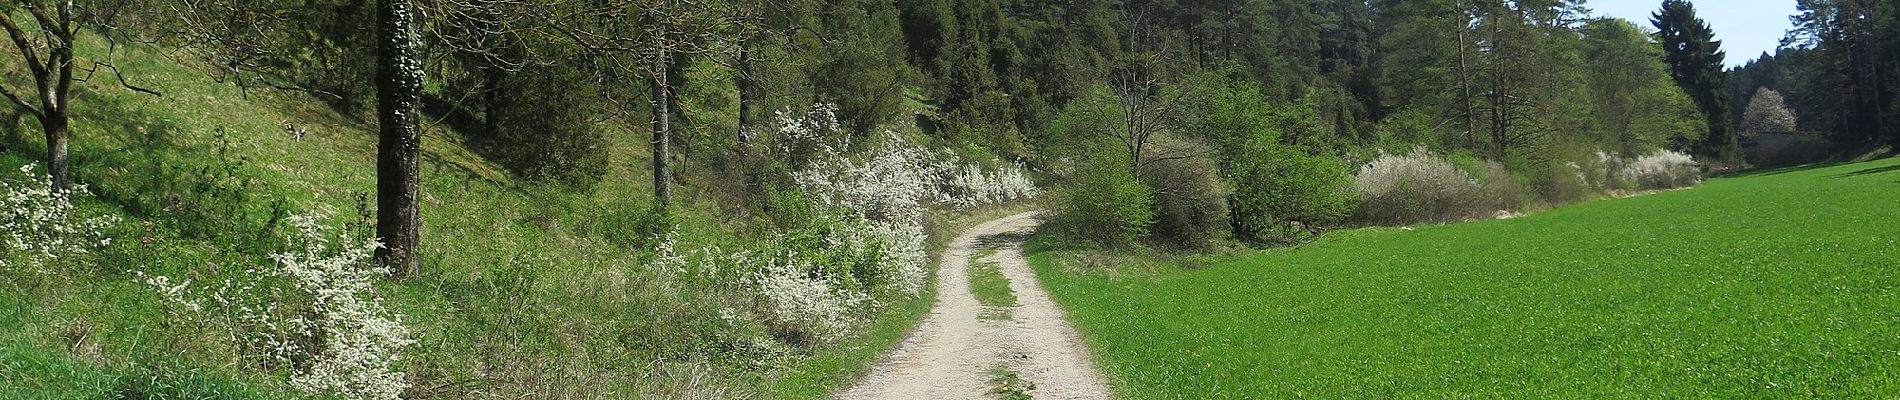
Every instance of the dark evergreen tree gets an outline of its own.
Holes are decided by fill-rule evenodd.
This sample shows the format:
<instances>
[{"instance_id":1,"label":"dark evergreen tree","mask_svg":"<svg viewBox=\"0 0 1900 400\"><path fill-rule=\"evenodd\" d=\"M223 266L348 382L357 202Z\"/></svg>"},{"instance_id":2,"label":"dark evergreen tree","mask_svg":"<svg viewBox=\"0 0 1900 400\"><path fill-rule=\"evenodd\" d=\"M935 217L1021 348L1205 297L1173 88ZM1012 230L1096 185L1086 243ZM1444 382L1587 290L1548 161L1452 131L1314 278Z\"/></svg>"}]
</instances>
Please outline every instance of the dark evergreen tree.
<instances>
[{"instance_id":1,"label":"dark evergreen tree","mask_svg":"<svg viewBox=\"0 0 1900 400\"><path fill-rule=\"evenodd\" d=\"M1651 22L1659 31L1658 36L1664 48L1664 61L1670 65L1671 75L1682 89L1690 95L1708 118L1708 133L1696 147L1697 154L1721 160L1732 160L1739 155L1739 144L1732 128L1728 93L1723 72L1726 53L1721 48L1721 41L1715 40L1713 31L1704 20L1698 18L1693 4L1686 0L1665 0L1660 11L1654 14Z\"/></svg>"},{"instance_id":2,"label":"dark evergreen tree","mask_svg":"<svg viewBox=\"0 0 1900 400\"><path fill-rule=\"evenodd\" d=\"M1796 28L1787 41L1798 48L1812 51L1811 58L1800 61L1805 70L1803 76L1814 92L1805 94L1795 93L1797 108L1813 108L1815 112L1802 112L1804 118L1817 118L1819 125L1832 132L1837 142L1851 150L1883 143L1900 143L1900 88L1900 40L1900 6L1891 1L1855 0L1802 0L1797 3L1801 13L1795 17Z\"/></svg>"}]
</instances>

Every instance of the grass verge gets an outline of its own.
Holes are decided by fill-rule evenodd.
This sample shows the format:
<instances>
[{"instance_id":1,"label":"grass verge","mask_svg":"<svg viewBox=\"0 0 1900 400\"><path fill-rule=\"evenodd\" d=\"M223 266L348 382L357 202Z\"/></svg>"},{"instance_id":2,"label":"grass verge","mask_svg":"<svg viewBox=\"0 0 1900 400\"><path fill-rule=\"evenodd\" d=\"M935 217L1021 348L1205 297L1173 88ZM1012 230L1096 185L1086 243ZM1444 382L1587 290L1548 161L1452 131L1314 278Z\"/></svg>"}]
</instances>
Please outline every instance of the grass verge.
<instances>
[{"instance_id":1,"label":"grass verge","mask_svg":"<svg viewBox=\"0 0 1900 400\"><path fill-rule=\"evenodd\" d=\"M993 247L989 247L973 258L967 270L972 294L985 308L979 319L1006 320L1011 318L1009 309L1017 304L1017 299L1010 285L1009 279L1001 272L999 264L986 259L998 251Z\"/></svg>"}]
</instances>

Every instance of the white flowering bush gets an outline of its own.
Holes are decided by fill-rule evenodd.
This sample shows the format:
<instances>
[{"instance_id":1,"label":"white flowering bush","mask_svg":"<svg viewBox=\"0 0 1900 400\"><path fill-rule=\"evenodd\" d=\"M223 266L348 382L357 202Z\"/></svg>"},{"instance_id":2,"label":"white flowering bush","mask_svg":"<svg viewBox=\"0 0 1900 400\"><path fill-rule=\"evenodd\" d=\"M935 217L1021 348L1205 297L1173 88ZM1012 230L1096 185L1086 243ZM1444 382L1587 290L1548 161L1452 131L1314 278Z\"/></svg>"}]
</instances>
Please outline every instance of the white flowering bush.
<instances>
[{"instance_id":1,"label":"white flowering bush","mask_svg":"<svg viewBox=\"0 0 1900 400\"><path fill-rule=\"evenodd\" d=\"M850 135L843 134L840 124L836 117L836 105L819 103L802 112L796 112L790 108L784 108L775 112L774 121L776 134L773 139L774 150L779 158L785 160L794 168L805 166L815 158L837 153L850 149Z\"/></svg>"},{"instance_id":2,"label":"white flowering bush","mask_svg":"<svg viewBox=\"0 0 1900 400\"><path fill-rule=\"evenodd\" d=\"M196 321L205 316L231 329L234 339L244 350L261 358L261 366L291 368L291 386L313 394L332 394L351 399L395 399L408 386L401 372L393 368L403 349L414 343L409 330L401 322L402 316L388 309L374 291L374 282L390 273L387 268L370 260L380 242L354 239L346 232L320 224L321 216L290 216L286 222L296 231L286 240L287 250L270 255L274 268L249 268L224 280L222 285L194 287L190 280L179 281L164 275L133 271L134 278L177 307L167 308L174 320Z\"/></svg>"},{"instance_id":3,"label":"white flowering bush","mask_svg":"<svg viewBox=\"0 0 1900 400\"><path fill-rule=\"evenodd\" d=\"M110 245L112 240L103 231L120 220L112 215L85 216L74 206L73 198L90 195L82 184L69 190L56 191L51 189L50 176L33 172L36 164L26 164L17 170L28 179L23 183L0 180L0 271L10 270L33 271L48 274L55 272L45 266L98 251Z\"/></svg>"},{"instance_id":4,"label":"white flowering bush","mask_svg":"<svg viewBox=\"0 0 1900 400\"><path fill-rule=\"evenodd\" d=\"M1620 178L1633 184L1637 189L1654 190L1684 187L1695 185L1701 179L1699 166L1692 157L1684 153L1668 150L1660 150L1655 153L1645 155L1621 164L1618 174Z\"/></svg>"},{"instance_id":5,"label":"white flowering bush","mask_svg":"<svg viewBox=\"0 0 1900 400\"><path fill-rule=\"evenodd\" d=\"M1447 159L1424 149L1419 149L1407 154L1384 154L1359 168L1355 184L1361 203L1355 218L1367 223L1382 224L1401 224L1428 221L1446 221L1467 218L1477 214L1476 200L1482 193L1482 186L1478 181L1459 169Z\"/></svg>"},{"instance_id":6,"label":"white flowering bush","mask_svg":"<svg viewBox=\"0 0 1900 400\"><path fill-rule=\"evenodd\" d=\"M834 115L835 106L820 104L801 114L782 109L777 113L778 151L797 169L792 178L822 206L875 220L896 221L920 218L927 202L965 209L1038 196L1040 191L1017 164L1003 168L987 169L978 164L966 162L949 150L932 151L904 140L888 130L883 143L855 157L844 154L851 144L848 135L842 133Z\"/></svg>"},{"instance_id":7,"label":"white flowering bush","mask_svg":"<svg viewBox=\"0 0 1900 400\"><path fill-rule=\"evenodd\" d=\"M1010 168L987 170L975 164L967 164L957 168L952 168L940 188L938 202L956 207L962 211L984 205L1000 203L1018 199L1031 198L1040 195L1040 191L1024 173L1020 165ZM954 160L954 154L949 154L950 159Z\"/></svg>"},{"instance_id":8,"label":"white flowering bush","mask_svg":"<svg viewBox=\"0 0 1900 400\"><path fill-rule=\"evenodd\" d=\"M784 256L770 260L768 265L753 277L753 282L770 305L770 319L790 329L802 331L799 335L809 335L813 341L828 341L848 333L854 324L853 311L870 302L868 294L837 285L831 277L814 274L816 267L805 264L797 254L789 253Z\"/></svg>"},{"instance_id":9,"label":"white flowering bush","mask_svg":"<svg viewBox=\"0 0 1900 400\"><path fill-rule=\"evenodd\" d=\"M885 144L860 157L835 156L816 160L809 166L793 175L794 180L822 206L875 220L902 221L920 219L927 203L941 204L964 210L976 207L1038 196L1040 192L1018 166L989 170L972 163L964 163L952 152L932 152L887 133L888 139Z\"/></svg>"},{"instance_id":10,"label":"white flowering bush","mask_svg":"<svg viewBox=\"0 0 1900 400\"><path fill-rule=\"evenodd\" d=\"M1700 182L1700 166L1692 157L1684 153L1663 149L1647 155L1633 158L1628 158L1605 152L1598 152L1595 163L1589 171L1593 183L1603 190L1610 191L1658 190L1692 186Z\"/></svg>"},{"instance_id":11,"label":"white flowering bush","mask_svg":"<svg viewBox=\"0 0 1900 400\"><path fill-rule=\"evenodd\" d=\"M288 241L292 250L271 255L278 265L277 275L293 280L296 287L312 297L311 309L316 318L312 326L323 351L314 357L312 365L292 377L292 386L311 393L335 393L351 399L396 399L407 385L400 371L393 369L402 349L414 343L407 328L401 324L401 316L384 307L382 299L374 294L373 282L389 274L388 267L370 261L374 251L382 246L378 241L353 241L345 231L332 236L329 228L319 223L315 216L293 216L288 221L299 233Z\"/></svg>"},{"instance_id":12,"label":"white flowering bush","mask_svg":"<svg viewBox=\"0 0 1900 400\"><path fill-rule=\"evenodd\" d=\"M870 151L865 156L854 158L835 155L814 160L809 166L793 174L794 181L821 207L842 212L865 219L903 223L920 223L924 210L924 202L936 198L934 164L929 152L893 137L885 146Z\"/></svg>"},{"instance_id":13,"label":"white flowering bush","mask_svg":"<svg viewBox=\"0 0 1900 400\"><path fill-rule=\"evenodd\" d=\"M932 204L963 209L1036 196L1040 193L1019 166L991 169L965 161L950 151L933 151L906 141L889 131L854 154L851 136L841 131L832 105L819 104L802 111L780 110L775 117L771 147L775 157L789 166L788 178L816 210L804 232L779 239L762 252L698 251L679 256L668 244L660 249L655 263L660 269L726 279L755 291L765 308L761 311L782 339L828 341L849 332L864 310L877 307L881 295L915 296L922 292L930 273L923 216ZM750 271L733 278L733 271Z\"/></svg>"}]
</instances>

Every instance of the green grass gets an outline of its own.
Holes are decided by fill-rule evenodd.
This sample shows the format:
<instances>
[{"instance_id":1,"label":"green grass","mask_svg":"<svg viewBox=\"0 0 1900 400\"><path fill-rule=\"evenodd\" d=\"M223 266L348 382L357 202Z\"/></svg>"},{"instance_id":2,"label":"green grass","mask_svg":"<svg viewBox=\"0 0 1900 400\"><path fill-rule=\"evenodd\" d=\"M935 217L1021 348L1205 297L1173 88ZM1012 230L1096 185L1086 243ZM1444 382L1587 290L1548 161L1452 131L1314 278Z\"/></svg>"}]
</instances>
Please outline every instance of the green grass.
<instances>
[{"instance_id":1,"label":"green grass","mask_svg":"<svg viewBox=\"0 0 1900 400\"><path fill-rule=\"evenodd\" d=\"M968 269L970 292L986 308L980 317L984 319L1010 320L1009 308L1017 305L1017 299L1010 285L1010 281L1002 272L997 262L985 260L996 252L996 248L990 247L971 259Z\"/></svg>"},{"instance_id":2,"label":"green grass","mask_svg":"<svg viewBox=\"0 0 1900 400\"><path fill-rule=\"evenodd\" d=\"M1202 268L1087 268L1084 255L1058 250L1038 237L1032 261L1043 281L1077 324L1118 394L1130 399L1195 398L1890 398L1900 394L1900 230L1900 158L1708 181L1696 188L1564 207L1519 218L1404 229L1378 228L1336 233L1306 246L1229 257Z\"/></svg>"}]
</instances>

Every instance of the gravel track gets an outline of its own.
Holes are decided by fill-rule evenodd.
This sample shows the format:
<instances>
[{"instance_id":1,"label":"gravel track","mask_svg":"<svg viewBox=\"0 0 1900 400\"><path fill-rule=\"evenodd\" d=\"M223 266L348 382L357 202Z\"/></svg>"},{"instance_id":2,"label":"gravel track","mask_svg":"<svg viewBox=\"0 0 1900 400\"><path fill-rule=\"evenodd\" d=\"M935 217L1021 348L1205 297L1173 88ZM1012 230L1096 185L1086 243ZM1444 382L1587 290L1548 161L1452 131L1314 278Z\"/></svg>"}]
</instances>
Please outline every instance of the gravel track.
<instances>
[{"instance_id":1,"label":"gravel track","mask_svg":"<svg viewBox=\"0 0 1900 400\"><path fill-rule=\"evenodd\" d=\"M841 399L988 399L990 369L1002 367L1019 372L1022 378L1037 385L1031 394L1038 399L1110 399L1111 392L1100 374L1093 368L1088 352L1063 313L1036 280L1021 250L1022 239L1038 225L1037 213L1031 212L989 221L961 233L945 251L938 275L937 300L932 311L898 347L890 352L857 385L837 395ZM1010 310L1011 320L979 320L984 307L970 293L967 269L986 246L996 246L999 251L984 260L997 263L1018 298L1018 304Z\"/></svg>"}]
</instances>

